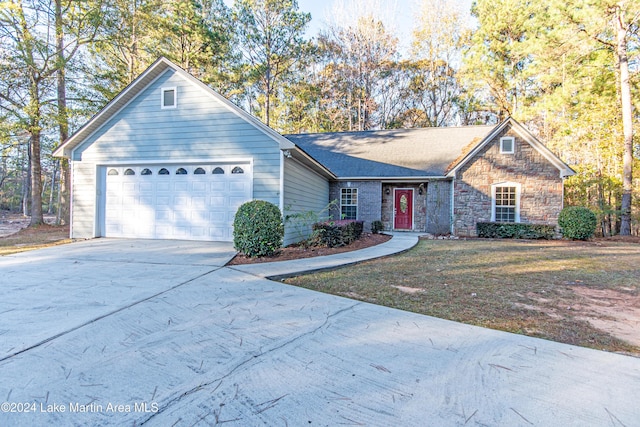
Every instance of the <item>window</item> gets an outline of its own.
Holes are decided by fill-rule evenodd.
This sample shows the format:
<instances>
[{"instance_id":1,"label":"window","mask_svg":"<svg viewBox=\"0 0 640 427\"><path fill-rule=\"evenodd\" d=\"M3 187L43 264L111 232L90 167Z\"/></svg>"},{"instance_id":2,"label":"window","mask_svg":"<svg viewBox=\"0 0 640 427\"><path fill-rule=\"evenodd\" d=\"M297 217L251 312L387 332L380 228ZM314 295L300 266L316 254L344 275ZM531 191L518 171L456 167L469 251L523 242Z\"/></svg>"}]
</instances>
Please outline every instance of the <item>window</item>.
<instances>
[{"instance_id":1,"label":"window","mask_svg":"<svg viewBox=\"0 0 640 427\"><path fill-rule=\"evenodd\" d=\"M493 204L492 221L499 222L520 222L519 213L519 208L520 186L517 184L500 184L493 187Z\"/></svg>"},{"instance_id":2,"label":"window","mask_svg":"<svg viewBox=\"0 0 640 427\"><path fill-rule=\"evenodd\" d=\"M237 166L233 168L231 173L234 174L243 174L244 172L244 171L241 167Z\"/></svg>"},{"instance_id":3,"label":"window","mask_svg":"<svg viewBox=\"0 0 640 427\"><path fill-rule=\"evenodd\" d=\"M199 167L195 169L194 174L206 174L205 170L203 168Z\"/></svg>"},{"instance_id":4,"label":"window","mask_svg":"<svg viewBox=\"0 0 640 427\"><path fill-rule=\"evenodd\" d=\"M119 175L118 171L115 169L111 169L108 171L108 175L111 176L115 176Z\"/></svg>"},{"instance_id":5,"label":"window","mask_svg":"<svg viewBox=\"0 0 640 427\"><path fill-rule=\"evenodd\" d=\"M165 168L163 168L158 171L158 175L169 175L169 171Z\"/></svg>"},{"instance_id":6,"label":"window","mask_svg":"<svg viewBox=\"0 0 640 427\"><path fill-rule=\"evenodd\" d=\"M146 168L141 171L141 175L147 176L148 175L152 175L152 171L150 169Z\"/></svg>"},{"instance_id":7,"label":"window","mask_svg":"<svg viewBox=\"0 0 640 427\"><path fill-rule=\"evenodd\" d=\"M182 168L178 168L176 171L176 175L186 175L187 173L186 169Z\"/></svg>"},{"instance_id":8,"label":"window","mask_svg":"<svg viewBox=\"0 0 640 427\"><path fill-rule=\"evenodd\" d=\"M129 168L125 170L124 175L128 176L133 175L135 175L135 171Z\"/></svg>"},{"instance_id":9,"label":"window","mask_svg":"<svg viewBox=\"0 0 640 427\"><path fill-rule=\"evenodd\" d=\"M213 169L212 174L223 174L225 173L223 169L220 167L215 167L217 168Z\"/></svg>"},{"instance_id":10,"label":"window","mask_svg":"<svg viewBox=\"0 0 640 427\"><path fill-rule=\"evenodd\" d=\"M500 140L500 153L503 154L513 154L514 152L515 146L515 142L514 137L502 137Z\"/></svg>"},{"instance_id":11,"label":"window","mask_svg":"<svg viewBox=\"0 0 640 427\"><path fill-rule=\"evenodd\" d=\"M357 219L357 207L358 203L357 196L357 188L342 188L341 191L340 206L341 204L341 217L344 219Z\"/></svg>"},{"instance_id":12,"label":"window","mask_svg":"<svg viewBox=\"0 0 640 427\"><path fill-rule=\"evenodd\" d=\"M177 91L175 87L170 88L161 88L161 108L165 109L170 108L176 108L177 104Z\"/></svg>"}]
</instances>

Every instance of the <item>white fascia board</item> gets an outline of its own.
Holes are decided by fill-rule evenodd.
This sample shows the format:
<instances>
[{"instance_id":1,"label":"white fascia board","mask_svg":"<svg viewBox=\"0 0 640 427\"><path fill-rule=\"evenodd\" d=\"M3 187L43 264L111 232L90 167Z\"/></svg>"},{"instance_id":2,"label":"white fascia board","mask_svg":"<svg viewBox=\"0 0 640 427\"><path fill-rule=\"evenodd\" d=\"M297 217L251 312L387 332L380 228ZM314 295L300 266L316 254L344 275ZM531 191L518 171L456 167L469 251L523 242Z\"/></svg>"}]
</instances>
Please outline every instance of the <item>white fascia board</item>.
<instances>
[{"instance_id":1,"label":"white fascia board","mask_svg":"<svg viewBox=\"0 0 640 427\"><path fill-rule=\"evenodd\" d=\"M492 132L488 135L470 152L446 175L449 177L455 177L457 171L480 151L491 141L501 133L508 124L511 124L511 128L524 140L540 153L546 159L559 170L560 176L562 178L576 174L573 170L554 154L518 122L514 119L510 117L496 126Z\"/></svg>"},{"instance_id":2,"label":"white fascia board","mask_svg":"<svg viewBox=\"0 0 640 427\"><path fill-rule=\"evenodd\" d=\"M97 132L109 119L117 114L136 98L137 94L114 112L113 107L133 90L140 88L139 92L153 83L165 73L163 69L154 79L140 87L145 77L161 66L172 70L180 75L192 84L201 89L225 106L228 110L266 134L279 144L280 149L292 149L296 146L277 132L267 126L253 116L243 110L202 82L166 58L161 57L131 83L68 139L53 152L54 156L71 158L76 147ZM103 122L86 136L82 135L85 130L98 121Z\"/></svg>"},{"instance_id":3,"label":"white fascia board","mask_svg":"<svg viewBox=\"0 0 640 427\"><path fill-rule=\"evenodd\" d=\"M296 147L295 144L290 141L252 115L246 112L223 96L184 70L174 64L173 68L190 82L197 87L205 90L205 92L225 106L229 111L250 124L262 132L266 134L279 144L279 149L292 149Z\"/></svg>"},{"instance_id":4,"label":"white fascia board","mask_svg":"<svg viewBox=\"0 0 640 427\"><path fill-rule=\"evenodd\" d=\"M329 178L334 179L338 179L335 174L299 147L292 143L294 148L289 149L296 155L292 156L294 158L299 155L300 156L311 163L326 174ZM285 149L280 150L284 151Z\"/></svg>"},{"instance_id":5,"label":"white fascia board","mask_svg":"<svg viewBox=\"0 0 640 427\"><path fill-rule=\"evenodd\" d=\"M458 169L459 169L477 154L488 142L492 140L505 128L508 123L510 119L508 119L497 125L473 150L472 150L466 155L464 157L452 170L447 173L446 177L454 178Z\"/></svg>"},{"instance_id":6,"label":"white fascia board","mask_svg":"<svg viewBox=\"0 0 640 427\"><path fill-rule=\"evenodd\" d=\"M162 57L153 64L125 88L114 98L110 101L71 136L52 152L53 157L64 157L71 158L76 148L85 140L89 138L94 134L112 117L116 115L134 100L135 96L130 99L121 107L114 111L112 111L116 104L141 84L140 82L148 75L161 65L167 66L173 68L171 62ZM83 132L96 122L104 119L102 124L85 136L81 136ZM165 73L161 72L144 86L148 86L157 80L157 79ZM80 139L80 141L75 140Z\"/></svg>"},{"instance_id":7,"label":"white fascia board","mask_svg":"<svg viewBox=\"0 0 640 427\"><path fill-rule=\"evenodd\" d=\"M449 178L446 176L430 176L394 177L378 177L374 176L370 177L367 176L363 177L353 176L355 177L340 177L336 179L339 181L382 181L388 183L401 182L405 183L410 182L422 182L426 180L446 180Z\"/></svg>"},{"instance_id":8,"label":"white fascia board","mask_svg":"<svg viewBox=\"0 0 640 427\"><path fill-rule=\"evenodd\" d=\"M105 166L122 166L129 165L133 166L150 165L168 165L191 164L216 164L253 163L253 158L247 157L233 158L209 158L189 159L191 158L176 160L139 160L131 161L125 160L111 161L107 160L95 161L96 165Z\"/></svg>"},{"instance_id":9,"label":"white fascia board","mask_svg":"<svg viewBox=\"0 0 640 427\"><path fill-rule=\"evenodd\" d=\"M560 171L560 177L562 178L573 175L576 173L552 152L536 138L531 134L521 125L516 122L512 128L518 135L532 146L540 154Z\"/></svg>"}]
</instances>

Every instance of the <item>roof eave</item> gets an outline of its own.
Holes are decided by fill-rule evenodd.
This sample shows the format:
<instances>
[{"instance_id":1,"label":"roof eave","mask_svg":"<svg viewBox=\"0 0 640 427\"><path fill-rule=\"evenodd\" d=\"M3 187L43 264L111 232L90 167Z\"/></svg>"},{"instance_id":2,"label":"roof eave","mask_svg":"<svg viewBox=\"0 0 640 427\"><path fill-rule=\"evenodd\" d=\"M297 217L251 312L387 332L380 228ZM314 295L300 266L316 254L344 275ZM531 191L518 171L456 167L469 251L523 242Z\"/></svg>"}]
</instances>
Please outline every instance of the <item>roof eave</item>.
<instances>
[{"instance_id":1,"label":"roof eave","mask_svg":"<svg viewBox=\"0 0 640 427\"><path fill-rule=\"evenodd\" d=\"M148 76L157 70L158 67L168 68L174 65L164 57L160 57L152 64L139 76L125 87L118 95L111 100L72 135L51 153L55 157L59 157L70 158L73 150L107 122L109 118L126 106L130 102L126 102L121 106L117 108L118 104ZM103 123L99 124L96 129L90 130L92 125L104 119ZM112 111L115 107L116 111Z\"/></svg>"},{"instance_id":2,"label":"roof eave","mask_svg":"<svg viewBox=\"0 0 640 427\"><path fill-rule=\"evenodd\" d=\"M511 117L509 117L499 124L472 150L465 156L445 175L450 178L455 178L457 171L480 152L485 146L504 130L506 126L511 125L512 129L518 134L544 157L559 170L560 175L562 178L576 174L573 170L553 153L525 128L521 124Z\"/></svg>"},{"instance_id":3,"label":"roof eave","mask_svg":"<svg viewBox=\"0 0 640 427\"><path fill-rule=\"evenodd\" d=\"M295 159L301 162L306 165L311 167L319 173L329 179L333 180L337 179L336 175L306 152L304 150L292 143L292 147L282 148L283 151L289 151L291 156Z\"/></svg>"},{"instance_id":4,"label":"roof eave","mask_svg":"<svg viewBox=\"0 0 640 427\"><path fill-rule=\"evenodd\" d=\"M52 156L70 158L74 149L101 128L112 117L124 108L138 94L134 93L133 97L121 105L118 104L134 90L142 91L149 83L142 84L148 76L156 71L159 77L166 69L170 68L200 88L220 102L230 111L246 121L266 134L278 143L280 149L293 149L296 145L248 113L243 110L202 82L166 58L160 57L98 112L70 137L54 150ZM164 69L158 70L158 66Z\"/></svg>"},{"instance_id":5,"label":"roof eave","mask_svg":"<svg viewBox=\"0 0 640 427\"><path fill-rule=\"evenodd\" d=\"M444 180L449 178L442 175L426 175L424 176L360 176L338 177L337 180L340 181L359 181L370 180L390 182L420 182L428 180Z\"/></svg>"}]
</instances>

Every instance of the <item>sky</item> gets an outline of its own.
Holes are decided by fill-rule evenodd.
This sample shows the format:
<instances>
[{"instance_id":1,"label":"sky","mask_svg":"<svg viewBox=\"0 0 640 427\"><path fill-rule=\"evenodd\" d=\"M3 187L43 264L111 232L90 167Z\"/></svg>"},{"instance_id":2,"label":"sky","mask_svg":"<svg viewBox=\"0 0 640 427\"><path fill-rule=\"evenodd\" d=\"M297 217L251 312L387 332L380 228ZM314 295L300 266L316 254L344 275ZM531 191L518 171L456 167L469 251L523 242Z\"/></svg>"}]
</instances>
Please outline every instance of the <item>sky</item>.
<instances>
[{"instance_id":1,"label":"sky","mask_svg":"<svg viewBox=\"0 0 640 427\"><path fill-rule=\"evenodd\" d=\"M420 0L298 0L299 11L311 13L312 17L307 33L309 37L316 36L321 28L325 27L327 22L332 21L334 15L345 22L353 22L355 17L370 13L382 20L386 28L399 37L401 51L408 49L411 35L414 25L414 17L419 9ZM471 0L452 0L462 5L463 10L470 10ZM230 7L234 0L225 0Z\"/></svg>"}]
</instances>

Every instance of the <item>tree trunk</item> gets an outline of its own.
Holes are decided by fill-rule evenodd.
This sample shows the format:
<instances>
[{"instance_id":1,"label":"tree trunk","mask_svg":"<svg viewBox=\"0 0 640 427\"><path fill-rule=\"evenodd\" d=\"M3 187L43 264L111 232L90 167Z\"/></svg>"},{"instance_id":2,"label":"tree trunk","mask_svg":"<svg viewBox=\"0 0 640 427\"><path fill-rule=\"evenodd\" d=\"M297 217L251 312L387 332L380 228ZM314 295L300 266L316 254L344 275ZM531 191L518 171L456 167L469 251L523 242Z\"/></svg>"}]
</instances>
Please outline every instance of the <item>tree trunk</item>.
<instances>
[{"instance_id":1,"label":"tree trunk","mask_svg":"<svg viewBox=\"0 0 640 427\"><path fill-rule=\"evenodd\" d=\"M39 128L39 124L35 123L32 127L31 136L31 156L30 160L31 164L31 214L30 226L39 225L43 223L42 203L41 159L41 147L40 143L41 136L41 132Z\"/></svg>"},{"instance_id":2,"label":"tree trunk","mask_svg":"<svg viewBox=\"0 0 640 427\"><path fill-rule=\"evenodd\" d=\"M631 235L631 213L633 182L632 166L633 164L633 119L627 50L627 29L624 23L623 10L623 1L616 6L615 22L617 37L616 56L617 54L617 66L620 79L620 88L624 141L623 164L623 190L621 204L621 213L620 234L626 236Z\"/></svg>"},{"instance_id":3,"label":"tree trunk","mask_svg":"<svg viewBox=\"0 0 640 427\"><path fill-rule=\"evenodd\" d=\"M56 33L57 55L57 98L58 118L60 145L68 138L68 118L66 102L66 62L64 56L64 34L62 16L61 0L56 0L55 5L55 21ZM60 192L57 221L58 224L68 224L70 219L69 176L69 162L64 158L60 163L61 172L59 193Z\"/></svg>"}]
</instances>

